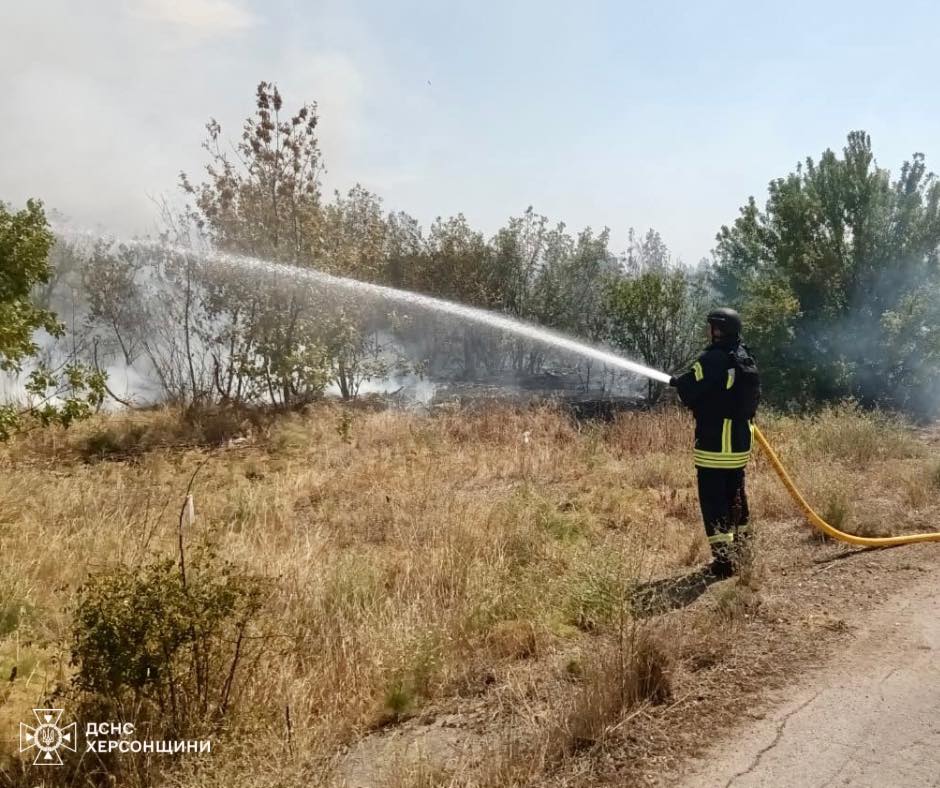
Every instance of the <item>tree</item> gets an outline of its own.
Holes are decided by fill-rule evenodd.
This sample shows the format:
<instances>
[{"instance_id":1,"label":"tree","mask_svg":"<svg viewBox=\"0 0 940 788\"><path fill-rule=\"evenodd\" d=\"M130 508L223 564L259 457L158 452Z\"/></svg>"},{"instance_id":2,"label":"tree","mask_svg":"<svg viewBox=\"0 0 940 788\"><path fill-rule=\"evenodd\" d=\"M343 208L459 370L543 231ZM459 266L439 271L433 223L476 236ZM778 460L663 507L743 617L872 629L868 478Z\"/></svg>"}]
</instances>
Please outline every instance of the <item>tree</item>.
<instances>
[{"instance_id":1,"label":"tree","mask_svg":"<svg viewBox=\"0 0 940 788\"><path fill-rule=\"evenodd\" d=\"M319 258L319 232L322 219L320 181L322 166L316 130L318 123L317 104L305 104L292 116L282 119L282 99L276 85L261 81L256 89L256 112L244 122L240 143L234 146L234 161L223 145L221 125L213 118L206 125L208 136L203 145L211 160L205 169L209 180L195 187L184 172L180 176L183 191L195 196L199 228L206 230L217 248L272 260L309 265Z\"/></svg>"},{"instance_id":2,"label":"tree","mask_svg":"<svg viewBox=\"0 0 940 788\"><path fill-rule=\"evenodd\" d=\"M632 244L627 256L625 275L612 283L607 290L606 308L609 316L611 341L629 354L637 355L647 364L656 369L673 372L689 363L703 343L701 328L708 301L708 292L702 276L672 259L658 234L651 231L646 240L656 242L637 247ZM648 400L655 402L662 395L663 385L648 379L647 384Z\"/></svg>"},{"instance_id":3,"label":"tree","mask_svg":"<svg viewBox=\"0 0 940 788\"><path fill-rule=\"evenodd\" d=\"M419 280L422 284L420 289L429 294L477 307L492 309L497 308L501 296L493 275L493 254L482 233L472 229L462 213L445 220L439 217L432 223L425 247L424 266ZM460 375L468 380L476 377L480 363L490 366L499 355L487 351L494 338L491 331L468 324L457 325L447 319L435 334L436 342L429 360L431 369L438 368L440 355L450 360L460 358Z\"/></svg>"},{"instance_id":4,"label":"tree","mask_svg":"<svg viewBox=\"0 0 940 788\"><path fill-rule=\"evenodd\" d=\"M51 273L48 263L49 253L55 239L47 223L41 203L30 199L25 209L14 214L0 202L0 297L0 370L19 372L23 360L36 354L38 347L34 339L34 333L41 329L53 336L61 335L63 329L52 312L36 305L31 296L34 288L49 281Z\"/></svg>"},{"instance_id":5,"label":"tree","mask_svg":"<svg viewBox=\"0 0 940 788\"><path fill-rule=\"evenodd\" d=\"M393 287L420 291L422 273L425 267L426 242L419 221L402 211L394 211L387 216L385 239L385 260L384 283Z\"/></svg>"},{"instance_id":6,"label":"tree","mask_svg":"<svg viewBox=\"0 0 940 788\"><path fill-rule=\"evenodd\" d=\"M858 131L850 133L841 159L829 149L816 162L809 158L792 173L771 182L763 211L751 197L732 226L723 226L717 237L713 282L723 298L741 309L749 335L763 364L769 399L801 405L850 396L865 404L905 409L922 415L935 412L940 398L940 334L937 329L940 278L940 182L926 170L924 156L919 153L903 164L898 179L876 164L868 134Z\"/></svg>"},{"instance_id":7,"label":"tree","mask_svg":"<svg viewBox=\"0 0 940 788\"><path fill-rule=\"evenodd\" d=\"M282 99L276 86L263 81L257 87L255 114L244 122L240 143L234 146L234 160L223 146L221 126L213 119L207 124L208 138L203 146L210 155L206 182L195 186L181 173L182 188L196 199L190 216L218 250L299 266L330 266L330 258L323 254L324 213L320 193L321 160L316 132L318 120L316 104L306 104L290 117L282 117ZM329 379L321 308L331 303L330 295L296 287L297 280L281 269L224 271L207 266L197 292L209 332L201 339L212 358L216 393L223 399L250 402L265 399L272 404L299 405L320 394Z\"/></svg>"},{"instance_id":8,"label":"tree","mask_svg":"<svg viewBox=\"0 0 940 788\"><path fill-rule=\"evenodd\" d=\"M52 274L49 264L49 253L55 240L39 201L30 200L24 209L14 213L0 202L0 371L15 374L22 373L24 362L34 362L25 382L26 404L8 403L0 405L0 437L7 437L19 424L22 418L29 416L46 423L59 423L67 426L74 420L85 417L102 404L105 378L71 357L53 368L36 360L40 348L35 335L42 330L51 340L63 336L66 330L52 311L36 304L32 296L36 288L49 282Z\"/></svg>"},{"instance_id":9,"label":"tree","mask_svg":"<svg viewBox=\"0 0 940 788\"><path fill-rule=\"evenodd\" d=\"M322 202L320 187L321 160L316 133L318 118L315 104L306 104L291 117L282 116L282 99L275 85L263 82L257 88L255 114L246 121L233 157L223 146L221 126L212 119L207 126L208 179L196 187L182 174L182 188L196 199L190 215L217 249L300 268L312 268L335 275L370 281L386 281L388 223L382 213L381 200L357 184L345 196L337 192L331 204ZM336 384L344 398L355 397L363 380L386 376L398 358L379 331L379 316L364 308L355 294L319 281L305 280L284 267L258 266L223 272L209 266L201 283L200 300L211 333L201 339L213 359L215 387L222 400L257 401L296 406L320 395L330 381Z\"/></svg>"},{"instance_id":10,"label":"tree","mask_svg":"<svg viewBox=\"0 0 940 788\"><path fill-rule=\"evenodd\" d=\"M331 377L345 400L356 397L363 381L387 377L401 357L390 348L389 320L383 312L372 309L347 293L337 292L330 304L321 311L324 318L324 335L330 363ZM321 267L341 275L365 281L381 282L387 279L389 224L383 216L381 200L357 183L344 197L337 192L333 202L324 207Z\"/></svg>"},{"instance_id":11,"label":"tree","mask_svg":"<svg viewBox=\"0 0 940 788\"><path fill-rule=\"evenodd\" d=\"M597 235L589 226L573 238L565 232L561 223L547 233L544 257L532 285L527 312L535 322L593 343L605 341L609 333L609 322L606 307L606 290L611 280L615 278L619 269L616 259L608 250L609 231L605 229ZM595 362L589 359L577 359L577 366L585 390L591 387ZM534 368L544 360L545 348L530 350L530 366Z\"/></svg>"}]
</instances>

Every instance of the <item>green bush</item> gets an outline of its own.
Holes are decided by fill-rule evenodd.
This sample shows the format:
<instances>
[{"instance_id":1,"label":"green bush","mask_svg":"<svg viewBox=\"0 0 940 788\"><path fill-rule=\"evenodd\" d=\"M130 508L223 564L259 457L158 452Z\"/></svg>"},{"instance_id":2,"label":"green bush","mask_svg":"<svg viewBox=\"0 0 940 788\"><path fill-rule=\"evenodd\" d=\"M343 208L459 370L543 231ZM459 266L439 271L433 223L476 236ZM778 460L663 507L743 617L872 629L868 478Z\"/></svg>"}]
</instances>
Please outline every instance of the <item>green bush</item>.
<instances>
[{"instance_id":1,"label":"green bush","mask_svg":"<svg viewBox=\"0 0 940 788\"><path fill-rule=\"evenodd\" d=\"M265 584L258 578L237 574L231 564L220 562L204 552L182 573L174 559L157 560L136 570L122 566L91 576L81 589L74 614L72 636L72 663L78 668L72 682L86 703L100 709L117 708L128 702L152 719L165 734L183 736L220 722L232 711L236 696L236 683L265 641L254 634L264 599Z\"/></svg>"}]
</instances>

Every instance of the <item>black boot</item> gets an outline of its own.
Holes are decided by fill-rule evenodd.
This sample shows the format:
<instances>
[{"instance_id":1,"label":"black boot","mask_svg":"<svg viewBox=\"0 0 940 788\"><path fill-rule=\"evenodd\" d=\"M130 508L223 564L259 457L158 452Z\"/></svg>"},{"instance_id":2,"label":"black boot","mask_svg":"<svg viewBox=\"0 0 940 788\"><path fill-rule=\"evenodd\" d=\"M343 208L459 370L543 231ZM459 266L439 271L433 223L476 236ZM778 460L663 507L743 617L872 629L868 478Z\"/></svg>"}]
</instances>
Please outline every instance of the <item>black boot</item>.
<instances>
[{"instance_id":1,"label":"black boot","mask_svg":"<svg viewBox=\"0 0 940 788\"><path fill-rule=\"evenodd\" d=\"M708 536L713 559L707 571L713 576L720 579L727 578L733 575L735 571L735 549L733 531L726 531L722 530Z\"/></svg>"},{"instance_id":2,"label":"black boot","mask_svg":"<svg viewBox=\"0 0 940 788\"><path fill-rule=\"evenodd\" d=\"M707 570L709 574L718 579L725 579L735 575L735 568L733 560L730 557L726 556L716 556L708 567Z\"/></svg>"}]
</instances>

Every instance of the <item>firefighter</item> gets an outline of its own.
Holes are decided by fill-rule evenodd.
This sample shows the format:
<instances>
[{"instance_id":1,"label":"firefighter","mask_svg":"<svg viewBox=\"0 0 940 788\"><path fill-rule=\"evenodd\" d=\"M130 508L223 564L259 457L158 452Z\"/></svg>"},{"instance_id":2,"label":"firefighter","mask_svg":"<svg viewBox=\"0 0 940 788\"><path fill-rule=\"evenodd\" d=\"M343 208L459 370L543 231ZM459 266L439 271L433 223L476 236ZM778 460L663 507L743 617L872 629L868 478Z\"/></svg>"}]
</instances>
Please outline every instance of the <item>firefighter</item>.
<instances>
[{"instance_id":1,"label":"firefighter","mask_svg":"<svg viewBox=\"0 0 940 788\"><path fill-rule=\"evenodd\" d=\"M713 559L709 568L714 577L723 578L731 576L745 553L749 537L747 500L745 490L745 467L750 457L752 442L752 423L760 398L760 387L756 363L741 339L742 321L737 311L727 308L718 308L709 313L706 322L709 345L685 374L670 379L670 386L674 386L682 403L692 410L695 420L694 463L696 467L700 507Z\"/></svg>"}]
</instances>

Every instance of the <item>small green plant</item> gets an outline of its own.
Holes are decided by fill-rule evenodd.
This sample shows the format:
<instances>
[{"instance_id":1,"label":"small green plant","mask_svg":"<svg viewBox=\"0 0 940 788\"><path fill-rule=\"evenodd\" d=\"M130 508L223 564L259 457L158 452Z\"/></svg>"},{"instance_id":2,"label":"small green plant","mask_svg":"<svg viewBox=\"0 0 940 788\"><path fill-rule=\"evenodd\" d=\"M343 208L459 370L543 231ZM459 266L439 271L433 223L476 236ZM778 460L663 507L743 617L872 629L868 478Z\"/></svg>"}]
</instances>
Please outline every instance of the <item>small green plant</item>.
<instances>
[{"instance_id":1,"label":"small green plant","mask_svg":"<svg viewBox=\"0 0 940 788\"><path fill-rule=\"evenodd\" d=\"M617 575L613 567L602 566L589 571L585 571L574 578L574 583L567 600L567 622L585 632L593 632L600 631L614 622L628 597L628 593L622 578Z\"/></svg>"},{"instance_id":2,"label":"small green plant","mask_svg":"<svg viewBox=\"0 0 940 788\"><path fill-rule=\"evenodd\" d=\"M373 727L381 727L400 722L415 713L425 701L434 694L434 685L439 676L442 657L442 644L436 634L429 632L417 636L410 643L398 666L390 674L381 696L381 704L373 721Z\"/></svg>"},{"instance_id":3,"label":"small green plant","mask_svg":"<svg viewBox=\"0 0 940 788\"><path fill-rule=\"evenodd\" d=\"M579 680L584 676L584 666L581 660L577 657L572 657L565 663L564 673L567 678L574 681Z\"/></svg>"},{"instance_id":4,"label":"small green plant","mask_svg":"<svg viewBox=\"0 0 940 788\"><path fill-rule=\"evenodd\" d=\"M838 530L844 530L851 516L851 505L846 495L840 491L831 494L828 498L823 516L824 520Z\"/></svg>"},{"instance_id":5,"label":"small green plant","mask_svg":"<svg viewBox=\"0 0 940 788\"><path fill-rule=\"evenodd\" d=\"M559 541L564 542L574 542L584 536L584 527L582 521L577 512L571 513L563 512L548 503L540 508L536 515L536 525Z\"/></svg>"},{"instance_id":6,"label":"small green plant","mask_svg":"<svg viewBox=\"0 0 940 788\"><path fill-rule=\"evenodd\" d=\"M415 699L412 687L406 682L401 679L396 679L386 690L383 706L388 716L384 721L388 722L400 720L405 717L414 704Z\"/></svg>"},{"instance_id":7,"label":"small green plant","mask_svg":"<svg viewBox=\"0 0 940 788\"><path fill-rule=\"evenodd\" d=\"M715 607L719 615L727 621L734 621L753 612L759 604L759 600L753 589L739 579L738 582L726 584L717 590L715 597Z\"/></svg>"}]
</instances>

